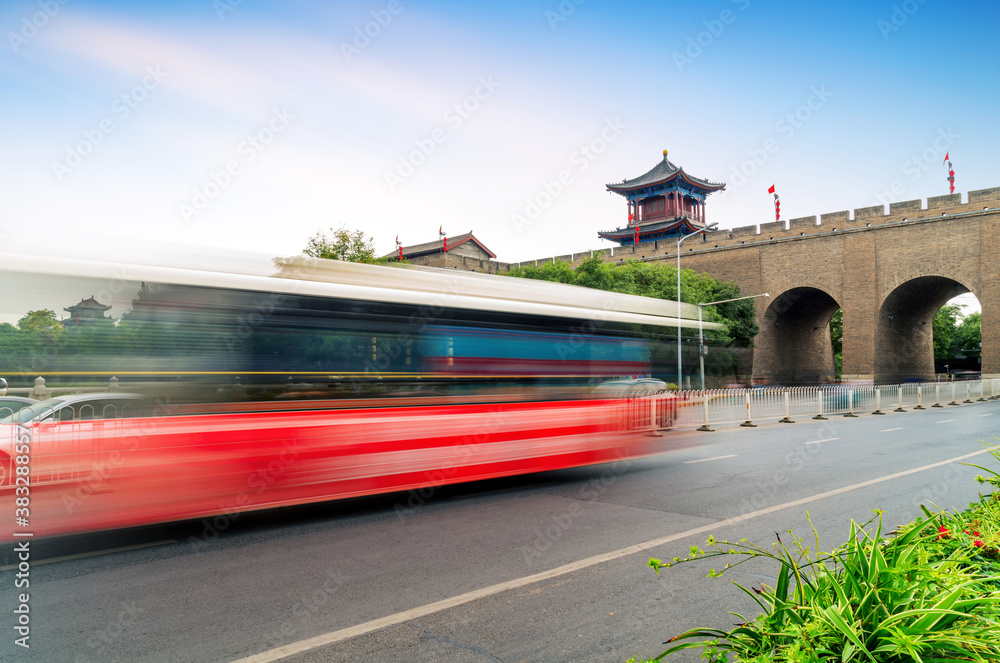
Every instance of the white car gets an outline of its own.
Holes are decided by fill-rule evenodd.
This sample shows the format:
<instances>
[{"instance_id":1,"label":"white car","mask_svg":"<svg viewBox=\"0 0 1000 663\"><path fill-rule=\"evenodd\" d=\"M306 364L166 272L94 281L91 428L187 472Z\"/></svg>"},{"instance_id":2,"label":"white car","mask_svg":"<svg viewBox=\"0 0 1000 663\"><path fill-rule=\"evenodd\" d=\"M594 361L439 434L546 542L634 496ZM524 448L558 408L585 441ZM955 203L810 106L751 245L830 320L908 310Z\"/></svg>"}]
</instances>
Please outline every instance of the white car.
<instances>
[{"instance_id":1,"label":"white car","mask_svg":"<svg viewBox=\"0 0 1000 663\"><path fill-rule=\"evenodd\" d=\"M596 388L596 393L620 393L665 392L669 391L667 383L662 380L654 378L637 378L633 379L618 379L610 380L600 384Z\"/></svg>"},{"instance_id":2,"label":"white car","mask_svg":"<svg viewBox=\"0 0 1000 663\"><path fill-rule=\"evenodd\" d=\"M88 472L96 450L85 447L91 444L90 429L118 419L136 417L150 399L139 394L117 393L94 393L63 396L35 402L24 407L0 420L0 488L13 484L15 455L29 455L33 483L37 480L58 480L64 476L68 478ZM29 445L18 444L19 437L28 435Z\"/></svg>"}]
</instances>

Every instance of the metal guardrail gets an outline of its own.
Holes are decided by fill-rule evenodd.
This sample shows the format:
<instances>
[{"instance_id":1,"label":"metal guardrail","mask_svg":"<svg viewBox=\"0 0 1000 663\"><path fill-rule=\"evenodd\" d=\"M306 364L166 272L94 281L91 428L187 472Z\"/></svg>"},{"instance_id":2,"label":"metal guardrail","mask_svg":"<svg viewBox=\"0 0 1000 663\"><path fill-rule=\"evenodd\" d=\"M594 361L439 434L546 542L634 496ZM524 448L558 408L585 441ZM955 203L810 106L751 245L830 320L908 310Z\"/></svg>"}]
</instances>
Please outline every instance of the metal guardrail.
<instances>
[{"instance_id":1,"label":"metal guardrail","mask_svg":"<svg viewBox=\"0 0 1000 663\"><path fill-rule=\"evenodd\" d=\"M673 427L696 427L700 430L711 430L712 425L736 424L752 426L761 421L775 421L792 423L797 419L819 419L835 416L882 415L887 413L945 407L1000 398L1000 378L976 381L912 383L893 385L837 385L802 387L770 387L746 389L688 390L677 392L629 396L638 400L649 398L668 400L680 398Z\"/></svg>"}]
</instances>

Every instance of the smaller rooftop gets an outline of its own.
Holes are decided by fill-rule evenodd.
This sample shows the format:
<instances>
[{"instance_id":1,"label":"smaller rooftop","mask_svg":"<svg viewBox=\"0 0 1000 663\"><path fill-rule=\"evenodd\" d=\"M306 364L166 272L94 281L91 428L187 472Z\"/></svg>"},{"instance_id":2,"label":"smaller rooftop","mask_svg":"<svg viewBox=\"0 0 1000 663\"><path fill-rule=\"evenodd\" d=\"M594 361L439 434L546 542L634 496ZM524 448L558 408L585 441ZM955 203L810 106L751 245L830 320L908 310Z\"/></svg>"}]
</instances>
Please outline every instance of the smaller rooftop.
<instances>
[{"instance_id":1,"label":"smaller rooftop","mask_svg":"<svg viewBox=\"0 0 1000 663\"><path fill-rule=\"evenodd\" d=\"M412 258L439 253L443 253L444 239L439 239L434 241L420 244L402 247L402 255L404 259ZM446 238L449 251L468 242L472 242L483 251L490 256L491 259L495 259L496 255L474 236L471 230L469 233ZM398 250L382 257L391 259L398 258L399 252Z\"/></svg>"}]
</instances>

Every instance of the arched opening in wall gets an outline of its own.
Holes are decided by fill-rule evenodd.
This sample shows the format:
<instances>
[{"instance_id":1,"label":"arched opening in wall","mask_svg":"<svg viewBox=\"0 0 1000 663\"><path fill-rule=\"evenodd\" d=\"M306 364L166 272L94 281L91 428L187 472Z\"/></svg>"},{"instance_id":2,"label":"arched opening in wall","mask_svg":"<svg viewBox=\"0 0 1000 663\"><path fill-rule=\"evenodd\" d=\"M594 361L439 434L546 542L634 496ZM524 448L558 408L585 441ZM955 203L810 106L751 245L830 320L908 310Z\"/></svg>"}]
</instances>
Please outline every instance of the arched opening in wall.
<instances>
[{"instance_id":1,"label":"arched opening in wall","mask_svg":"<svg viewBox=\"0 0 1000 663\"><path fill-rule=\"evenodd\" d=\"M884 385L919 380L934 380L937 372L935 365L937 356L941 358L940 368L949 363L946 359L954 350L954 331L959 322L957 312L949 303L956 298L971 292L966 286L950 278L937 276L915 278L900 285L886 297L878 313L875 335L875 381Z\"/></svg>"},{"instance_id":2,"label":"arched opening in wall","mask_svg":"<svg viewBox=\"0 0 1000 663\"><path fill-rule=\"evenodd\" d=\"M809 286L789 290L774 298L765 312L755 352L755 375L767 382L786 385L827 383L835 380L835 370L830 328L831 319L840 306L832 296L821 290Z\"/></svg>"},{"instance_id":3,"label":"arched opening in wall","mask_svg":"<svg viewBox=\"0 0 1000 663\"><path fill-rule=\"evenodd\" d=\"M953 298L938 310L933 318L934 371L940 379L978 379L982 372L982 361L981 306L975 295L970 292Z\"/></svg>"}]
</instances>

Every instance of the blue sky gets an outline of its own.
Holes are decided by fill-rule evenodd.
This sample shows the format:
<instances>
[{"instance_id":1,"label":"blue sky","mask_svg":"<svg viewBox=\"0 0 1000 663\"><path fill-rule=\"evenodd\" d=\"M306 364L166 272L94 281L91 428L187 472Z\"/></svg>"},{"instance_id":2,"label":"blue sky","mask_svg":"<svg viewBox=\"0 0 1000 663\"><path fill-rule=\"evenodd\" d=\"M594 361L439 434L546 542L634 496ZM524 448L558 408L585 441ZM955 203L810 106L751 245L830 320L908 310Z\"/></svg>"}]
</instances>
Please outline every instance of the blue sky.
<instances>
[{"instance_id":1,"label":"blue sky","mask_svg":"<svg viewBox=\"0 0 1000 663\"><path fill-rule=\"evenodd\" d=\"M595 234L625 224L625 204L603 185L645 173L668 148L671 160L694 175L727 184L728 192L710 197L707 215L723 228L773 221L772 183L778 187L784 219L948 193L943 153L950 151L960 192L1000 185L994 156L1000 140L996 111L1000 94L1000 6L991 2L774 2L731 0L679 3L527 0L499 3L378 1L358 2L207 0L155 3L38 0L0 5L0 125L5 157L0 164L0 248L9 251L125 256L157 255L165 242L208 263L224 248L277 256L297 254L316 231L342 225L369 233L379 252L436 239L439 226L452 236L472 230L501 260L513 262L609 246Z\"/></svg>"}]
</instances>

